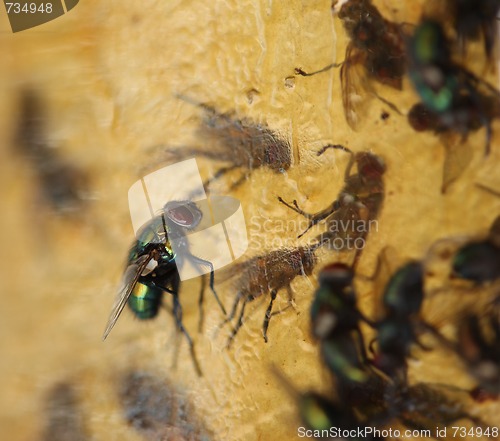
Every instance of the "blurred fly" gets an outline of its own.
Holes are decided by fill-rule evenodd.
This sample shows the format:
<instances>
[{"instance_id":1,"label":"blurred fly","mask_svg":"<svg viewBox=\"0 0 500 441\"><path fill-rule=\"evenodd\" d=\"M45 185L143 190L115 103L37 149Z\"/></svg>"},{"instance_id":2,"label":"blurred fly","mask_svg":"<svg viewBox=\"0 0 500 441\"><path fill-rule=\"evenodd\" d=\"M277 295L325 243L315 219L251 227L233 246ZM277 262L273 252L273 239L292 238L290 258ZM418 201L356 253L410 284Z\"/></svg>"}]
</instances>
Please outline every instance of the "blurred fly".
<instances>
[{"instance_id":1,"label":"blurred fly","mask_svg":"<svg viewBox=\"0 0 500 441\"><path fill-rule=\"evenodd\" d=\"M165 157L170 160L179 160L194 156L205 157L212 160L226 164L217 170L212 177L204 182L205 187L215 180L238 169L241 174L231 185L230 189L235 189L246 181L255 169L266 168L276 173L283 173L291 167L292 155L290 143L263 123L257 123L247 118L239 119L231 113L222 113L208 105L195 102L188 98L181 96L180 98L196 105L204 111L204 118L196 132L207 148L186 147L165 151Z\"/></svg>"},{"instance_id":2,"label":"blurred fly","mask_svg":"<svg viewBox=\"0 0 500 441\"><path fill-rule=\"evenodd\" d=\"M322 357L325 364L336 380L336 390L340 401L350 406L357 406L365 412L371 411L384 405L376 397L382 393L383 387L383 380L372 371L365 349L365 345L360 326L361 321L374 325L359 311L356 300L356 295L353 284L354 274L351 268L341 263L332 263L323 268L319 275L319 286L315 293L310 312L312 333L314 338L319 342Z\"/></svg>"},{"instance_id":3,"label":"blurred fly","mask_svg":"<svg viewBox=\"0 0 500 441\"><path fill-rule=\"evenodd\" d=\"M489 64L494 61L494 52L499 49L497 45L498 35L498 19L500 11L500 2L497 0L448 0L444 2L444 9L442 12L447 17L451 17L458 44L463 54L465 54L468 43L482 40L484 51Z\"/></svg>"},{"instance_id":4,"label":"blurred fly","mask_svg":"<svg viewBox=\"0 0 500 441\"><path fill-rule=\"evenodd\" d=\"M469 147L464 142L470 132L485 127L486 131L485 156L489 154L492 134L491 121L500 116L500 93L493 87L453 61L451 56L450 45L440 24L430 20L424 20L415 30L413 36L409 39L408 48L410 63L410 78L422 102L413 107L408 116L410 124L418 131L431 130L442 136L446 151L443 178L443 191L461 175L470 162L472 154ZM461 136L461 141L452 138L454 134Z\"/></svg>"},{"instance_id":5,"label":"blurred fly","mask_svg":"<svg viewBox=\"0 0 500 441\"><path fill-rule=\"evenodd\" d=\"M15 141L21 152L30 162L37 174L40 190L45 201L59 214L66 215L76 212L82 209L88 190L88 178L86 174L62 156L51 142L46 132L46 124L43 106L37 93L29 89L23 91L21 95L20 114Z\"/></svg>"},{"instance_id":6,"label":"blurred fly","mask_svg":"<svg viewBox=\"0 0 500 441\"><path fill-rule=\"evenodd\" d=\"M491 226L487 237L481 240L472 241L462 246L455 254L452 262L453 276L472 281L476 284L481 284L495 282L500 276L500 215L494 221Z\"/></svg>"},{"instance_id":7,"label":"blurred fly","mask_svg":"<svg viewBox=\"0 0 500 441\"><path fill-rule=\"evenodd\" d=\"M104 340L113 328L123 310L127 304L137 318L145 320L156 318L162 303L164 291L173 295L173 312L177 327L186 336L196 368L200 372L194 353L194 348L192 339L182 323L182 307L179 301L180 278L177 265L182 265L186 259L197 265L205 266L210 268L210 287L224 315L227 314L214 288L214 269L212 263L190 254L187 240L182 238L184 232L194 228L201 222L202 212L192 201L171 201L166 204L162 212L151 219L137 232L137 238L130 249L123 278L122 285L115 300L103 337ZM178 254L175 253L171 243L171 236L181 237L178 246ZM200 305L202 300L203 288L200 297Z\"/></svg>"},{"instance_id":8,"label":"blurred fly","mask_svg":"<svg viewBox=\"0 0 500 441\"><path fill-rule=\"evenodd\" d=\"M381 304L383 311L382 315L376 322L375 326L377 333L375 340L371 342L370 349L374 356L372 364L389 376L398 384L407 384L407 360L410 355L410 351L413 344L421 345L417 337L423 326L423 321L420 317L421 308L424 298L424 272L423 265L416 261L410 261L401 267L393 274L384 288L381 299ZM376 340L378 350L375 350L373 344Z\"/></svg>"}]
</instances>

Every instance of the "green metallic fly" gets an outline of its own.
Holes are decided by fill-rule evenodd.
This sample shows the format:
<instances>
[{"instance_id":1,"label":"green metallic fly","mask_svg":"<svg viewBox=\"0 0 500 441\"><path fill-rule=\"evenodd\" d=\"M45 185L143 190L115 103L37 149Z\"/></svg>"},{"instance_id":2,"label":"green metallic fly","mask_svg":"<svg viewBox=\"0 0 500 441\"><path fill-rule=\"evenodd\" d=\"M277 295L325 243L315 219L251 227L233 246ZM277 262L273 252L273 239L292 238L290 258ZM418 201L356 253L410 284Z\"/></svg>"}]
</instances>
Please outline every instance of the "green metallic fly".
<instances>
[{"instance_id":1,"label":"green metallic fly","mask_svg":"<svg viewBox=\"0 0 500 441\"><path fill-rule=\"evenodd\" d=\"M226 312L214 288L214 269L212 263L190 254L187 239L183 239L184 232L194 229L200 222L203 215L200 209L191 201L172 201L167 203L161 213L152 218L138 231L136 240L130 249L123 278L122 285L118 293L103 335L103 341L107 337L127 304L136 317L143 320L154 319L157 315L162 302L164 291L173 295L173 314L178 328L185 336L188 341L198 372L199 368L194 355L193 341L182 322L182 307L179 301L180 276L177 267L183 264L185 259L197 265L210 267L210 287L222 311L226 316ZM173 235L181 238L176 254L169 239ZM203 289L200 295L200 305L203 299Z\"/></svg>"}]
</instances>

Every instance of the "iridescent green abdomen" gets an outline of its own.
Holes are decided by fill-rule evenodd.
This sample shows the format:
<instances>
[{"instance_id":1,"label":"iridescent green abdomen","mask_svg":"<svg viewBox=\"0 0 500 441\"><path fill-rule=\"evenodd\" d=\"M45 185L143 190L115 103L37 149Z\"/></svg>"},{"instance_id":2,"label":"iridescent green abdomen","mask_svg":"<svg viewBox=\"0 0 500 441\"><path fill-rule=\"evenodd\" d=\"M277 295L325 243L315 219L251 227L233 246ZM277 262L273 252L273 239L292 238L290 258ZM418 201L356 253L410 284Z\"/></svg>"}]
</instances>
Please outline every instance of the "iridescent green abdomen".
<instances>
[{"instance_id":1,"label":"iridescent green abdomen","mask_svg":"<svg viewBox=\"0 0 500 441\"><path fill-rule=\"evenodd\" d=\"M158 215L146 223L137 233L137 239L130 250L128 258L127 266L136 261L139 257L149 253L155 249L157 253L156 261L151 259L151 268L149 273L140 277L138 281L134 287L128 300L128 305L135 315L140 319L152 319L157 315L163 296L163 290L149 282L153 276L159 277L169 273L175 270L175 256L168 238L169 230L163 220L162 215ZM156 264L156 268L152 266Z\"/></svg>"},{"instance_id":2,"label":"iridescent green abdomen","mask_svg":"<svg viewBox=\"0 0 500 441\"><path fill-rule=\"evenodd\" d=\"M432 21L423 21L416 29L409 45L409 56L413 63L409 73L416 90L425 106L435 112L441 113L450 110L459 88L459 83L456 75L457 73L450 60L450 56L446 38L440 25Z\"/></svg>"},{"instance_id":3,"label":"iridescent green abdomen","mask_svg":"<svg viewBox=\"0 0 500 441\"><path fill-rule=\"evenodd\" d=\"M128 300L128 305L135 315L140 319L151 319L157 316L161 303L163 294L163 290L157 287L138 282L135 286Z\"/></svg>"}]
</instances>

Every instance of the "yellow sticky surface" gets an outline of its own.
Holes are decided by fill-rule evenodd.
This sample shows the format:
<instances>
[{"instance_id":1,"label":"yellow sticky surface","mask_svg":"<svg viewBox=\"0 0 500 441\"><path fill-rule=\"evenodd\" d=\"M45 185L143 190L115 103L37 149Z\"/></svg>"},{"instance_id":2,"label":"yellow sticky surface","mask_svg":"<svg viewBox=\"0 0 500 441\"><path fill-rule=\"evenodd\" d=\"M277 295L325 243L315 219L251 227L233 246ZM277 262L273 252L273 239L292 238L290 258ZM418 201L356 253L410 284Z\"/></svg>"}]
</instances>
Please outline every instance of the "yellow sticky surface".
<instances>
[{"instance_id":1,"label":"yellow sticky surface","mask_svg":"<svg viewBox=\"0 0 500 441\"><path fill-rule=\"evenodd\" d=\"M56 383L71 383L77 392L79 406L88 434L95 440L140 440L142 436L126 423L119 396L120 378L129 371L150 372L178 388L211 439L252 441L296 439L299 422L294 399L270 370L275 365L300 390L331 391L331 380L319 361L318 349L309 335L309 309L319 268L338 257L334 252L321 251L314 276L297 278L292 284L296 306L271 319L268 344L263 342L261 328L268 297L248 303L246 321L229 351L225 346L230 327L217 328L223 318L210 290L205 295L206 322L202 333L197 333L199 279L184 283L180 294L185 326L193 336L204 377L197 376L184 338L176 338L173 317L164 309L154 322L138 322L126 310L104 344L101 337L120 279L133 234L128 210L127 191L144 170L161 167L163 147L191 145L210 150L195 134L204 112L175 96L179 94L267 125L292 143L293 165L284 175L264 169L254 171L249 180L230 194L242 201L251 246L243 259L277 248L306 244L321 227L298 240L299 228L262 229L285 219L300 220L299 216L277 202L278 195L289 202L295 198L303 209L315 213L333 201L341 188L347 155L331 151L319 158L315 154L325 143L342 143L354 151L370 150L386 160L386 198L376 231L370 234L358 270L362 275L372 274L379 251L390 244L404 258L422 258L433 242L446 236L483 234L499 212L500 199L474 187L477 182L500 190L498 124L494 124L492 154L483 158L484 129L472 134L468 141L475 151L469 168L444 196L440 191L444 150L437 136L414 133L405 119L374 98L367 101L368 117L359 132L351 131L344 120L338 69L313 77L294 77L294 67L313 70L343 59L347 40L340 22L332 18L329 1L278 1L266 0L184 1L177 0L113 1L82 0L73 10L53 22L12 35L5 13L0 12L0 190L3 207L0 219L0 282L2 301L0 324L0 376L3 380L0 398L0 424L3 440L39 440L47 423L46 394ZM19 115L20 92L26 87L36 90L43 99L48 138L66 158L89 173L91 196L75 219L56 215L39 197L36 169L18 153L12 139ZM412 381L430 381L468 388L474 384L456 359L437 350L410 364ZM420 15L419 2L402 8L399 2L376 2L387 17L414 23ZM379 87L378 92L406 113L417 99L406 79L402 93ZM497 403L470 406L470 412L500 426ZM238 291L234 281L216 285L223 302L229 310ZM365 282L360 288L360 301L368 312L374 303L373 289ZM202 172L215 172L220 164L201 158ZM279 292L275 310L287 307L286 290ZM213 185L224 193L237 173ZM383 111L391 113L387 120L380 119Z\"/></svg>"}]
</instances>

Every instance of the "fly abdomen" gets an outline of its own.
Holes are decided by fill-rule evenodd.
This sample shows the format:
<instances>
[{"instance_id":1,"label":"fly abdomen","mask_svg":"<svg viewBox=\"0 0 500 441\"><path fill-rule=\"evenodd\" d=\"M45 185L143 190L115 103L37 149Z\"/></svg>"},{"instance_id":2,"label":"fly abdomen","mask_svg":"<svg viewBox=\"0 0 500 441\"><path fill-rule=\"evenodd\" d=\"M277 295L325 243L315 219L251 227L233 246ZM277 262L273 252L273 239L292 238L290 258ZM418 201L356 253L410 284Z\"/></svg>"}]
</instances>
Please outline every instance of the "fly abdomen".
<instances>
[{"instance_id":1,"label":"fly abdomen","mask_svg":"<svg viewBox=\"0 0 500 441\"><path fill-rule=\"evenodd\" d=\"M142 320L145 320L155 318L157 314L162 301L163 292L160 288L148 285L138 282L135 286L128 300L128 305L136 317Z\"/></svg>"}]
</instances>

